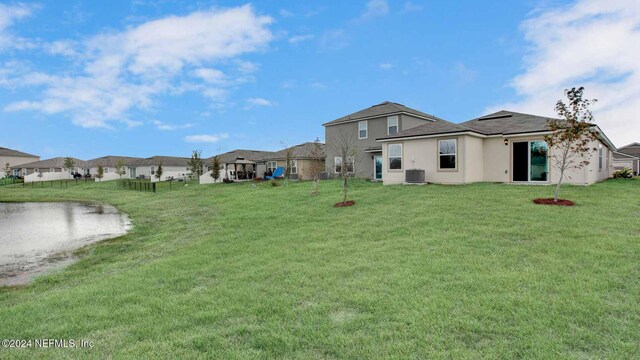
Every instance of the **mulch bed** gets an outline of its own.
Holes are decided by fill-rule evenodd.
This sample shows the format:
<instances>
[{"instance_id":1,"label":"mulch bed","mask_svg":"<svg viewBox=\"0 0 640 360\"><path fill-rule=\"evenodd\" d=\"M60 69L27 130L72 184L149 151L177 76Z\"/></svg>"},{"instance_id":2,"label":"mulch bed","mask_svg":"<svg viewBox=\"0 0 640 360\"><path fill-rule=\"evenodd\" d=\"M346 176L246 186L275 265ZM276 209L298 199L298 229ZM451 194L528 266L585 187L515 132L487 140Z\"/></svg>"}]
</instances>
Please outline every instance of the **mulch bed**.
<instances>
[{"instance_id":1,"label":"mulch bed","mask_svg":"<svg viewBox=\"0 0 640 360\"><path fill-rule=\"evenodd\" d=\"M340 202L337 203L333 206L336 207L344 207L353 206L355 203L356 202L352 200L348 200L350 201Z\"/></svg>"},{"instance_id":2,"label":"mulch bed","mask_svg":"<svg viewBox=\"0 0 640 360\"><path fill-rule=\"evenodd\" d=\"M567 206L571 206L575 205L575 203L569 200L563 199L559 199L556 203L553 198L537 198L532 201L536 204L548 205Z\"/></svg>"}]
</instances>

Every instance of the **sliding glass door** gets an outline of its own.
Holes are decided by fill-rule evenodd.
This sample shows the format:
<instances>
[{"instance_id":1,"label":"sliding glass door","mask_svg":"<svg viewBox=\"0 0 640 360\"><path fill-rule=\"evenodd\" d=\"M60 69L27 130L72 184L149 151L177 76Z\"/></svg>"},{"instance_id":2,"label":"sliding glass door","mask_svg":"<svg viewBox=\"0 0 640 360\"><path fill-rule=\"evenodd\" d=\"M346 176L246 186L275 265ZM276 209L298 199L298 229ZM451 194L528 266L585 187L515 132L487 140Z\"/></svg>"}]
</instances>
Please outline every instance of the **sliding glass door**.
<instances>
[{"instance_id":1,"label":"sliding glass door","mask_svg":"<svg viewBox=\"0 0 640 360\"><path fill-rule=\"evenodd\" d=\"M528 141L526 142L513 142L512 168L513 182L548 182L548 146L546 142L542 141Z\"/></svg>"}]
</instances>

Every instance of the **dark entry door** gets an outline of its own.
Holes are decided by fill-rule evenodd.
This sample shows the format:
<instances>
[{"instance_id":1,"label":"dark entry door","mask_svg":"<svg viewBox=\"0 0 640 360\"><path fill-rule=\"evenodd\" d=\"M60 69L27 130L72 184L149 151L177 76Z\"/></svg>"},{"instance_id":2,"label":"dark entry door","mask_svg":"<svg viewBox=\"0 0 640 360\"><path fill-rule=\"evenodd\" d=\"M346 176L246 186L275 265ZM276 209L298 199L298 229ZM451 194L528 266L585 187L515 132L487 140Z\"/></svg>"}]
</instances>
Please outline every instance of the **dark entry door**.
<instances>
[{"instance_id":1,"label":"dark entry door","mask_svg":"<svg viewBox=\"0 0 640 360\"><path fill-rule=\"evenodd\" d=\"M528 181L528 165L529 161L528 154L528 142L513 142L513 157L512 161L513 181Z\"/></svg>"}]
</instances>

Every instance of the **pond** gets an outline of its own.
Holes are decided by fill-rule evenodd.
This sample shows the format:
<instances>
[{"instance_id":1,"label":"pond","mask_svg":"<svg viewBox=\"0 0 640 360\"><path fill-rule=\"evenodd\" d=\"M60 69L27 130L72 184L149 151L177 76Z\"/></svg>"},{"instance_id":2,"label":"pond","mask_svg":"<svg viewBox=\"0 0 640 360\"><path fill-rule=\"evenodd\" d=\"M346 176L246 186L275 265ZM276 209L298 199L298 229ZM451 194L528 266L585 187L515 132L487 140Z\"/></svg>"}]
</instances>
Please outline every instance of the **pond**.
<instances>
[{"instance_id":1,"label":"pond","mask_svg":"<svg viewBox=\"0 0 640 360\"><path fill-rule=\"evenodd\" d=\"M33 277L67 265L75 261L74 250L95 242L124 235L132 227L128 217L111 205L73 202L43 203L0 203L0 285L16 285L28 283Z\"/></svg>"}]
</instances>

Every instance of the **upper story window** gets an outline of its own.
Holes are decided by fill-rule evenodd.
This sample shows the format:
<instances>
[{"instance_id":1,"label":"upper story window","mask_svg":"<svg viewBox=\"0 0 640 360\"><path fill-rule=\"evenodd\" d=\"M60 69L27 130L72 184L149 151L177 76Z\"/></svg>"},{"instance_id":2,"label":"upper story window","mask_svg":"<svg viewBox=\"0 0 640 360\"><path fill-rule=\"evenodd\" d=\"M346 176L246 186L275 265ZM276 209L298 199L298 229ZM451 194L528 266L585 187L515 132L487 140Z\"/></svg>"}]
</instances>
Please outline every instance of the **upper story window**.
<instances>
[{"instance_id":1,"label":"upper story window","mask_svg":"<svg viewBox=\"0 0 640 360\"><path fill-rule=\"evenodd\" d=\"M365 121L359 121L358 124L358 138L361 139L366 139L368 136L368 123L365 119Z\"/></svg>"},{"instance_id":2,"label":"upper story window","mask_svg":"<svg viewBox=\"0 0 640 360\"><path fill-rule=\"evenodd\" d=\"M603 149L602 144L600 144L598 145L599 157L599 170L600 172L603 168Z\"/></svg>"},{"instance_id":3,"label":"upper story window","mask_svg":"<svg viewBox=\"0 0 640 360\"><path fill-rule=\"evenodd\" d=\"M392 135L397 133L399 130L398 120L398 116L391 116L387 118L387 123L388 135Z\"/></svg>"},{"instance_id":4,"label":"upper story window","mask_svg":"<svg viewBox=\"0 0 640 360\"><path fill-rule=\"evenodd\" d=\"M456 169L457 155L457 139L448 139L446 140L438 140L439 152L439 163L438 165L439 169Z\"/></svg>"},{"instance_id":5,"label":"upper story window","mask_svg":"<svg viewBox=\"0 0 640 360\"><path fill-rule=\"evenodd\" d=\"M389 144L388 149L388 161L390 170L402 170L402 144Z\"/></svg>"}]
</instances>

